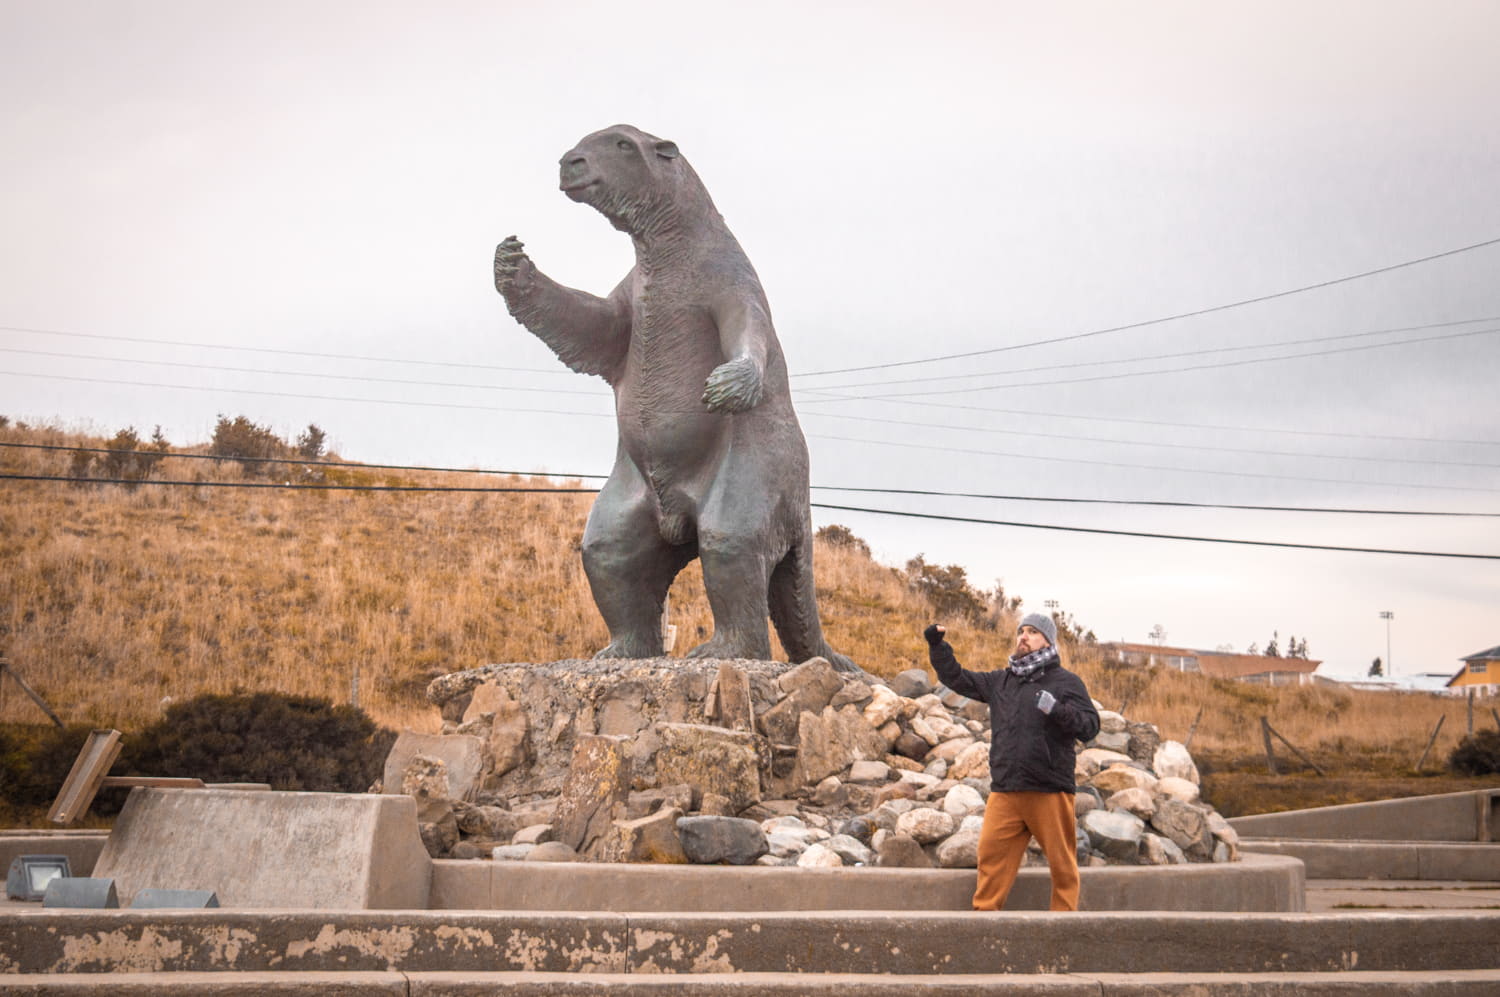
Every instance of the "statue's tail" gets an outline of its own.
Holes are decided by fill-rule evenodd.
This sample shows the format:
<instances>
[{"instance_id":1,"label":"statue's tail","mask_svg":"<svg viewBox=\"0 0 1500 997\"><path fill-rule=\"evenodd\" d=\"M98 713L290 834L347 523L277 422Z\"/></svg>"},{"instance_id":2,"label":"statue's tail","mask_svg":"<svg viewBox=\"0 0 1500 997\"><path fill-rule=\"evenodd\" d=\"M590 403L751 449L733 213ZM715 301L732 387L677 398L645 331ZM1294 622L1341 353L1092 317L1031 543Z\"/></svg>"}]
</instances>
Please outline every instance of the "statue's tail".
<instances>
[{"instance_id":1,"label":"statue's tail","mask_svg":"<svg viewBox=\"0 0 1500 997\"><path fill-rule=\"evenodd\" d=\"M799 663L818 656L825 657L838 671L857 675L866 674L851 659L832 650L824 639L818 614L812 558L812 535L809 529L804 532L804 538L789 551L773 570L769 585L769 614L790 662Z\"/></svg>"}]
</instances>

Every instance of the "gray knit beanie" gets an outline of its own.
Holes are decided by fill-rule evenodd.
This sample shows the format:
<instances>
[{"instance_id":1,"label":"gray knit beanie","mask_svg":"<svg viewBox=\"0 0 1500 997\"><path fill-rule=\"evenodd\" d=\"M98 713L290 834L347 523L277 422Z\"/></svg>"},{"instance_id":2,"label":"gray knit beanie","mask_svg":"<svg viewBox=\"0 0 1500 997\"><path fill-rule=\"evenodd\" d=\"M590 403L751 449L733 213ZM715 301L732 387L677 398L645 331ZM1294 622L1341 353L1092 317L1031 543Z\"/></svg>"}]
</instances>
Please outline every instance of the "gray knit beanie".
<instances>
[{"instance_id":1,"label":"gray knit beanie","mask_svg":"<svg viewBox=\"0 0 1500 997\"><path fill-rule=\"evenodd\" d=\"M1025 616L1018 626L1018 630L1024 626L1031 626L1040 632L1046 637L1049 644L1056 648L1056 623L1050 616L1034 612Z\"/></svg>"}]
</instances>

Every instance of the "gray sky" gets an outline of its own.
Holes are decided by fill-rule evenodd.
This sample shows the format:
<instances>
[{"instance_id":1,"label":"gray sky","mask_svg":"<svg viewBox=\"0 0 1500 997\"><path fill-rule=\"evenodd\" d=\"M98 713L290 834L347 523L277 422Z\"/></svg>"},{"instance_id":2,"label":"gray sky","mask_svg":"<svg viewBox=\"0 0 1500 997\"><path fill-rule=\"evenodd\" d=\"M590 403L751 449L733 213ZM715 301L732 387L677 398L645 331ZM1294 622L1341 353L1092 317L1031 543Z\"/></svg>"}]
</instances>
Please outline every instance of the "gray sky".
<instances>
[{"instance_id":1,"label":"gray sky","mask_svg":"<svg viewBox=\"0 0 1500 997\"><path fill-rule=\"evenodd\" d=\"M566 370L507 315L489 277L494 243L514 232L554 279L605 294L631 265L629 240L557 191L556 159L584 133L623 121L679 143L762 275L793 376L817 485L1236 504L1500 512L1500 244L1209 314L1046 345L1020 346L1278 294L1500 238L1500 7L1490 2L758 4L396 3L0 2L0 136L0 413L103 432L160 425L175 444L206 441L218 413L243 414L290 437L315 421L349 459L603 474L615 445L607 388ZM1457 656L1500 644L1498 562L1254 548L813 511L816 523L844 522L893 564L919 553L1040 604L1053 598L1104 639L1142 640L1160 622L1172 644L1211 648L1297 635L1332 673L1361 674L1391 636L1396 672L1457 669ZM1149 508L817 492L813 501L1052 525L1345 546L1500 554L1500 520ZM838 374L815 373L977 352L987 355Z\"/></svg>"}]
</instances>

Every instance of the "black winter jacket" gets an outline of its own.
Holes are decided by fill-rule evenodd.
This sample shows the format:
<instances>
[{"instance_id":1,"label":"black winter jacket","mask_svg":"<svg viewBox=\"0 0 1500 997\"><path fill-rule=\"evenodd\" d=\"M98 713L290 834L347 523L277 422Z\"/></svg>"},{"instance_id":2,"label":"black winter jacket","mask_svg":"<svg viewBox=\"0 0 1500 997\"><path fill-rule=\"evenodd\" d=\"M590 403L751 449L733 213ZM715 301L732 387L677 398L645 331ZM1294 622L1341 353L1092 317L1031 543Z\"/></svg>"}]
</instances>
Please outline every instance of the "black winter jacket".
<instances>
[{"instance_id":1,"label":"black winter jacket","mask_svg":"<svg viewBox=\"0 0 1500 997\"><path fill-rule=\"evenodd\" d=\"M948 642L929 646L930 661L943 684L961 695L986 702L990 708L992 740L989 755L992 792L1075 792L1075 740L1088 741L1097 735L1100 725L1098 714L1081 678L1054 663L1023 679L1006 668L981 673L964 669L956 659ZM1043 713L1036 704L1042 690L1050 692L1057 700L1050 714Z\"/></svg>"}]
</instances>

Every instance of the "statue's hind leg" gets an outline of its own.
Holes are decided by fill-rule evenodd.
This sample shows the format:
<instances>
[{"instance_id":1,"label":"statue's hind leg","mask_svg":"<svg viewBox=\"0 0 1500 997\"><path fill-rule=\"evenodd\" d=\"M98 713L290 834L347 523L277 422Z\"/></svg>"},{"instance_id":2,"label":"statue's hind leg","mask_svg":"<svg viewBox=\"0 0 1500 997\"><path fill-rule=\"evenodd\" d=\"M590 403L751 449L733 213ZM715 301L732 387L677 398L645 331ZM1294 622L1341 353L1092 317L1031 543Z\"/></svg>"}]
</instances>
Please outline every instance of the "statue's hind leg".
<instances>
[{"instance_id":1,"label":"statue's hind leg","mask_svg":"<svg viewBox=\"0 0 1500 997\"><path fill-rule=\"evenodd\" d=\"M771 649L768 625L768 585L772 568L784 553L780 532L771 523L778 510L775 496L767 496L757 480L745 480L744 468L730 468L723 472L701 507L698 525L698 549L707 597L713 613L714 632L710 640L688 652L689 657L770 659Z\"/></svg>"},{"instance_id":2,"label":"statue's hind leg","mask_svg":"<svg viewBox=\"0 0 1500 997\"><path fill-rule=\"evenodd\" d=\"M695 556L694 544L672 545L663 541L656 517L656 506L637 470L622 458L592 508L584 534L582 558L593 596L608 628L611 642L594 657L613 658L655 657L664 654L661 621L664 599L676 574Z\"/></svg>"}]
</instances>

